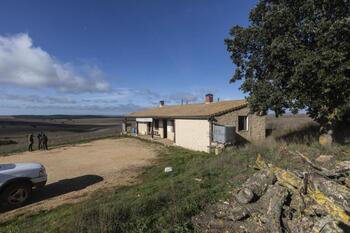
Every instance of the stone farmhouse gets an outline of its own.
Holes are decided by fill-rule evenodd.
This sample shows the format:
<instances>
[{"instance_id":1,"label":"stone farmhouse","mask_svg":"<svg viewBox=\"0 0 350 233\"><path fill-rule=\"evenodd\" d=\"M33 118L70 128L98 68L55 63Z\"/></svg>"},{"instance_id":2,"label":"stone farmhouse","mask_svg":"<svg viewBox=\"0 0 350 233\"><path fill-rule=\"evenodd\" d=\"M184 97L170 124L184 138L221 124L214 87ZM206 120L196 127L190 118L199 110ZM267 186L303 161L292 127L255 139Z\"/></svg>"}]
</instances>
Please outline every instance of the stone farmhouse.
<instances>
[{"instance_id":1,"label":"stone farmhouse","mask_svg":"<svg viewBox=\"0 0 350 233\"><path fill-rule=\"evenodd\" d=\"M136 118L136 131L137 135L148 135L149 137L166 139L179 146L193 150L209 152L219 146L249 142L257 142L265 139L265 132L266 128L265 117L250 113L246 100L234 100L214 102L212 94L206 94L204 103L194 104L172 105L168 106L164 105L164 101L160 101L160 107L148 109L141 111L132 113L128 116Z\"/></svg>"}]
</instances>

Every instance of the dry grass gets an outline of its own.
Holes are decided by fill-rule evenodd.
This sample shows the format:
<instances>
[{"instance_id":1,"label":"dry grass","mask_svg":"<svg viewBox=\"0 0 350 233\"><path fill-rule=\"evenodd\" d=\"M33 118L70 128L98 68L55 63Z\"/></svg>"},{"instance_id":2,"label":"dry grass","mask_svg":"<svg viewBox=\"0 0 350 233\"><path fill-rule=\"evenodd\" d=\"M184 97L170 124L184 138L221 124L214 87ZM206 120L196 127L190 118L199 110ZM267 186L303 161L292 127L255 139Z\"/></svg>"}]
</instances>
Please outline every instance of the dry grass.
<instances>
[{"instance_id":1,"label":"dry grass","mask_svg":"<svg viewBox=\"0 0 350 233\"><path fill-rule=\"evenodd\" d=\"M288 115L282 116L277 118L273 116L267 116L267 131L270 137L269 141L270 140L274 139L278 141L289 143L301 143L299 144L313 143L318 138L319 130L319 125L314 121L306 115L302 114L297 115Z\"/></svg>"}]
</instances>

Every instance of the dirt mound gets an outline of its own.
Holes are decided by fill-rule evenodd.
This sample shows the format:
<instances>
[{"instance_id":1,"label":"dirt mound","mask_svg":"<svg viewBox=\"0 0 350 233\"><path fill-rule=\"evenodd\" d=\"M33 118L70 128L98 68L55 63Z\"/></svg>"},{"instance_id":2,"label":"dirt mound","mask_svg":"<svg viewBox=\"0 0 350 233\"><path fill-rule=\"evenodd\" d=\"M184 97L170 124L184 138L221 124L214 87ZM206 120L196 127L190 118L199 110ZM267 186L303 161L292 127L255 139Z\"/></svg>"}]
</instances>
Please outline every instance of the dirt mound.
<instances>
[{"instance_id":1,"label":"dirt mound","mask_svg":"<svg viewBox=\"0 0 350 233\"><path fill-rule=\"evenodd\" d=\"M350 232L350 181L350 163L346 161L338 163L336 167L332 170L327 169L316 165L304 155L298 152L294 153L300 157L311 166L306 172L284 170L271 164L267 164L259 155L256 162L255 168L260 170L250 177L239 189L234 191L228 201L223 201L211 206L205 211L192 219L194 225L198 232L233 232L237 233L260 232L296 233L317 232L323 233L334 232Z\"/></svg>"}]
</instances>

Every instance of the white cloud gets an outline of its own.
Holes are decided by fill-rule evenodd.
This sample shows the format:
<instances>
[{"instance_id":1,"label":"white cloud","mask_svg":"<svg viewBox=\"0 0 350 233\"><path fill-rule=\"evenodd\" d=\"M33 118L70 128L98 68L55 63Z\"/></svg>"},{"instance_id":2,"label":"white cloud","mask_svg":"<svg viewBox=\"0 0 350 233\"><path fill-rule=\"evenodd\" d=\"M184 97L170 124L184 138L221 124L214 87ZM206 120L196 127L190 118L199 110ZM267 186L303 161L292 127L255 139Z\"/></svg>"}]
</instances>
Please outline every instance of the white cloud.
<instances>
[{"instance_id":1,"label":"white cloud","mask_svg":"<svg viewBox=\"0 0 350 233\"><path fill-rule=\"evenodd\" d=\"M69 64L62 64L45 51L38 47L33 46L32 39L26 34L18 34L11 36L0 36L0 83L28 87L46 87L55 89L64 92L104 92L109 90L110 88L109 84L102 78L102 71L95 67L86 69L85 76L75 70L73 66Z\"/></svg>"},{"instance_id":2,"label":"white cloud","mask_svg":"<svg viewBox=\"0 0 350 233\"><path fill-rule=\"evenodd\" d=\"M78 102L75 100L66 96L53 96L33 95L28 95L8 94L2 94L0 97L1 98L0 103L3 102L9 103L10 102L28 103L35 104L43 104L41 103L56 104L58 103L63 104L74 104Z\"/></svg>"}]
</instances>

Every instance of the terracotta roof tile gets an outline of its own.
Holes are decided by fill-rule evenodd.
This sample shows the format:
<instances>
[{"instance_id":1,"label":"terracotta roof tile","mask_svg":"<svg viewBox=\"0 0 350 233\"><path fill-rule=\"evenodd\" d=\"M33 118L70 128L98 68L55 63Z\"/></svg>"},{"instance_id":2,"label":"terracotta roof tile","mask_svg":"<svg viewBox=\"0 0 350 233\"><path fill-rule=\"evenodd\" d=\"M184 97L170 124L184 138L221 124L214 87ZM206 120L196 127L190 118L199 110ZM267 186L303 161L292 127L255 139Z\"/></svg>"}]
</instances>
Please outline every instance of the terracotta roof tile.
<instances>
[{"instance_id":1,"label":"terracotta roof tile","mask_svg":"<svg viewBox=\"0 0 350 233\"><path fill-rule=\"evenodd\" d=\"M132 113L128 116L137 117L166 117L170 118L183 117L208 117L218 115L227 112L242 108L247 106L246 100L232 100L228 101L223 101L206 104L205 103L199 104L172 105L148 109L141 111Z\"/></svg>"}]
</instances>

